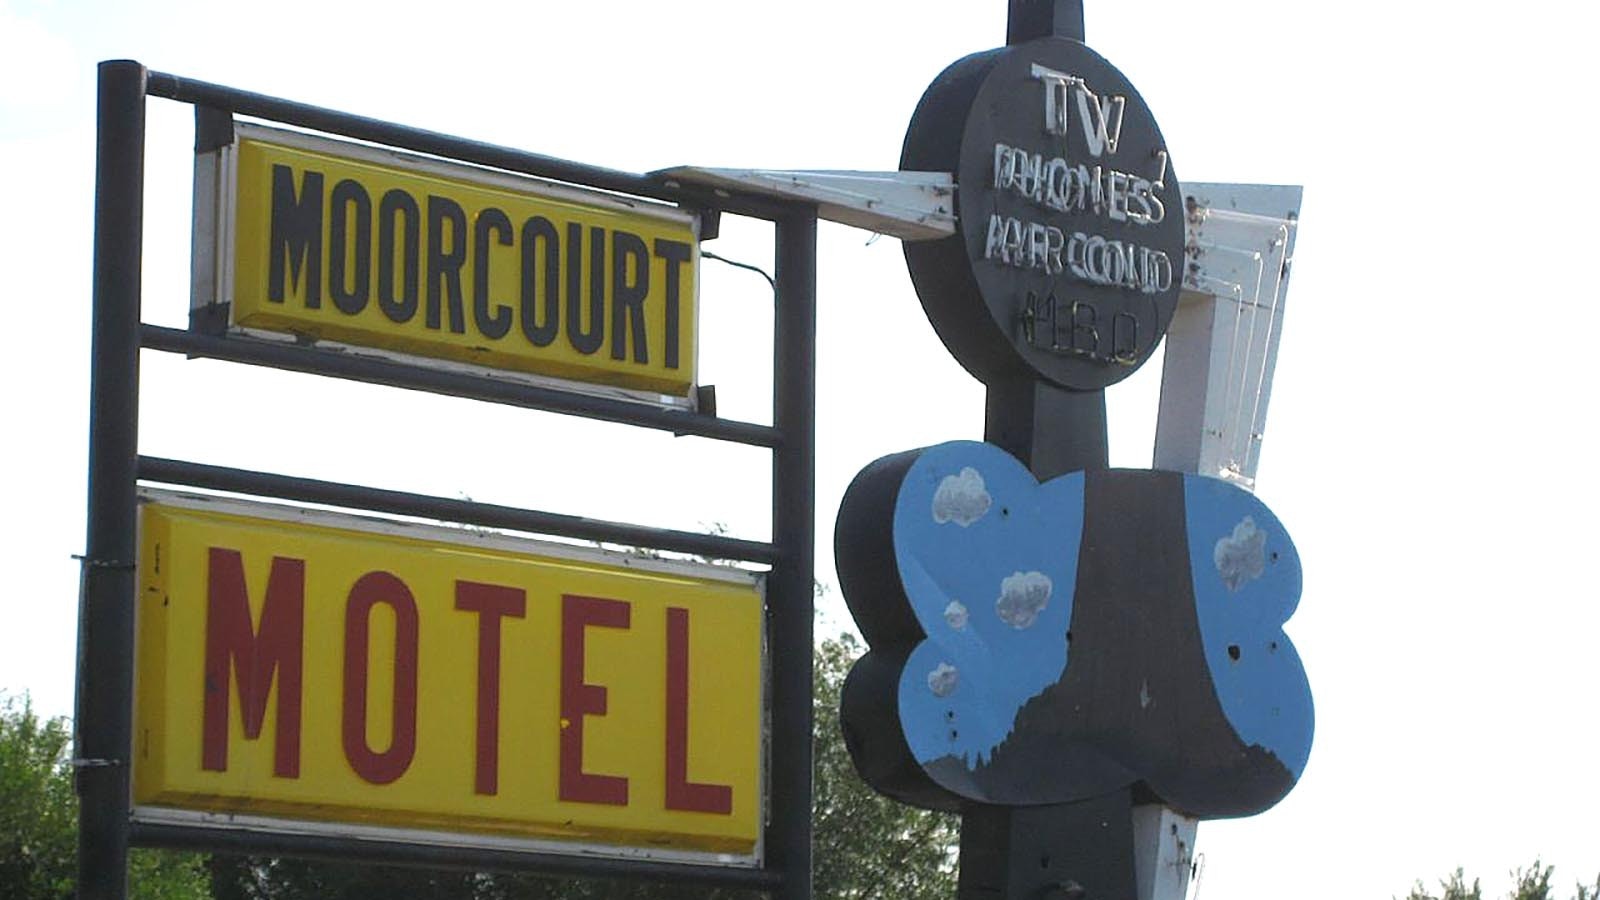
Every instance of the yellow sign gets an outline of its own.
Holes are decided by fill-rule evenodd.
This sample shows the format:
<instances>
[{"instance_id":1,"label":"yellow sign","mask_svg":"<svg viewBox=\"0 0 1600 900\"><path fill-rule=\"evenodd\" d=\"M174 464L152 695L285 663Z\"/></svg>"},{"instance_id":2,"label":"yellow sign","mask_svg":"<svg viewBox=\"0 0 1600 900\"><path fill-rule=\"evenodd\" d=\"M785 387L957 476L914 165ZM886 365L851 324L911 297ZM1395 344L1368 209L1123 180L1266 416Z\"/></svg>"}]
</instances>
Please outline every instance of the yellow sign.
<instances>
[{"instance_id":1,"label":"yellow sign","mask_svg":"<svg viewBox=\"0 0 1600 900\"><path fill-rule=\"evenodd\" d=\"M753 865L762 821L762 600L758 575L719 567L663 562L439 528L397 525L272 506L160 493L145 496L141 517L134 783L135 806L260 816L564 842L623 849L729 855Z\"/></svg>"},{"instance_id":2,"label":"yellow sign","mask_svg":"<svg viewBox=\"0 0 1600 900\"><path fill-rule=\"evenodd\" d=\"M240 124L235 142L197 162L196 305L229 304L230 325L683 398L692 394L696 364L697 219L675 208L546 184L532 179L292 133Z\"/></svg>"}]
</instances>

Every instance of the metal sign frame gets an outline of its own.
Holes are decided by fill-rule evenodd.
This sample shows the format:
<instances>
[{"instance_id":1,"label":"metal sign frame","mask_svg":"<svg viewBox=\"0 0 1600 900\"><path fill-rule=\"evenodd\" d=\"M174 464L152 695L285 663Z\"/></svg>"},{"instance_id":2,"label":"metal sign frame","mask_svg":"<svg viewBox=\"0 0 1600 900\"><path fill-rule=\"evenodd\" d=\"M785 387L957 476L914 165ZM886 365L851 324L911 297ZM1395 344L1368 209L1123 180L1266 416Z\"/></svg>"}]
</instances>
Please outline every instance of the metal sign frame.
<instances>
[{"instance_id":1,"label":"metal sign frame","mask_svg":"<svg viewBox=\"0 0 1600 900\"><path fill-rule=\"evenodd\" d=\"M440 134L148 70L136 61L118 60L99 65L87 523L81 582L74 765L80 802L78 896L90 900L125 900L129 845L340 859L472 870L537 870L556 875L597 875L758 889L786 900L809 898L811 892L812 678L815 453L816 205L733 191L708 190ZM765 857L760 868L733 868L632 858L598 858L487 847L446 847L420 842L131 820L130 801L138 496L140 481L682 552L768 565L767 622L771 724ZM773 425L767 426L458 371L448 371L288 344L248 341L143 323L141 286L146 98L153 95L195 106L198 133L213 133L241 115L559 182L773 221L776 265ZM597 419L767 448L773 453L772 541L759 542L139 455L139 361L141 350L169 352L380 384Z\"/></svg>"}]
</instances>

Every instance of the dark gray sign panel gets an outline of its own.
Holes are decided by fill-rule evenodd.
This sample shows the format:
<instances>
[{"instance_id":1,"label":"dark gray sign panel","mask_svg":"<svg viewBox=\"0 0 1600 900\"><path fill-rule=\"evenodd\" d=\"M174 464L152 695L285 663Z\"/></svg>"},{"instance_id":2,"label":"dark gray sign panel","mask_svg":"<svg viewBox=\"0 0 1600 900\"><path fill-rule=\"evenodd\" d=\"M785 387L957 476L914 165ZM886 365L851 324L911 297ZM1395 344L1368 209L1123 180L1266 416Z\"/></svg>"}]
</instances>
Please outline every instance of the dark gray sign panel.
<instances>
[{"instance_id":1,"label":"dark gray sign panel","mask_svg":"<svg viewBox=\"0 0 1600 900\"><path fill-rule=\"evenodd\" d=\"M963 58L944 71L923 95L908 129L900 165L904 171L951 171L957 182L958 229L954 238L906 243L905 252L916 290L942 341L980 381L1037 376L1062 387L1093 391L1123 379L1149 358L1173 316L1180 286L1184 231L1180 192L1160 129L1141 96L1116 68L1080 42L1050 37Z\"/></svg>"}]
</instances>

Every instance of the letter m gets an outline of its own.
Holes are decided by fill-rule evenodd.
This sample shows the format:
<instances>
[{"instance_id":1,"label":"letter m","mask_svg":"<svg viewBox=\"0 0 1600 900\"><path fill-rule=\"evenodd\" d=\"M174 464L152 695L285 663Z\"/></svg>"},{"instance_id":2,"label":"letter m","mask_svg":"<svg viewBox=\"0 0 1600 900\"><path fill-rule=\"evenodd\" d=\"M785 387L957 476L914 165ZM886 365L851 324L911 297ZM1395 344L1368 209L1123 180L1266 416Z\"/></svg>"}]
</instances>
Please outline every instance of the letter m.
<instances>
[{"instance_id":1,"label":"letter m","mask_svg":"<svg viewBox=\"0 0 1600 900\"><path fill-rule=\"evenodd\" d=\"M322 279L322 217L324 176L321 172L306 171L297 196L293 171L288 165L274 164L272 173L268 301L282 303L289 291L298 286L303 276L305 308L320 309L320 291Z\"/></svg>"},{"instance_id":2,"label":"letter m","mask_svg":"<svg viewBox=\"0 0 1600 900\"><path fill-rule=\"evenodd\" d=\"M298 778L300 757L304 583L304 560L273 557L258 626L254 628L240 551L214 547L209 549L205 649L202 765L205 770L226 771L230 728L230 704L233 681L237 681L245 738L258 740L264 723L268 698L275 674L277 679L277 711L274 754L274 776Z\"/></svg>"}]
</instances>

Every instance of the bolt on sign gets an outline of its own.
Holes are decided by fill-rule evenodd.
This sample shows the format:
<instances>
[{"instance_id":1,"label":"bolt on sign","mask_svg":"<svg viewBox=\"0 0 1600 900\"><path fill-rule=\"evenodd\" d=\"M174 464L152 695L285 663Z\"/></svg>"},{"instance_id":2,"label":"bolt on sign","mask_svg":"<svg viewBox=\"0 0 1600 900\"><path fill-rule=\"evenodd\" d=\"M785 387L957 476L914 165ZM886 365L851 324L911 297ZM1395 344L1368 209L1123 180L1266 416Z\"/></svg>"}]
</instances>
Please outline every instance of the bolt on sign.
<instances>
[{"instance_id":1,"label":"bolt on sign","mask_svg":"<svg viewBox=\"0 0 1600 900\"><path fill-rule=\"evenodd\" d=\"M197 156L193 289L194 309L232 329L313 339L652 394L685 402L694 393L699 219L671 206L548 184L540 180L281 130L236 123L234 142Z\"/></svg>"},{"instance_id":2,"label":"bolt on sign","mask_svg":"<svg viewBox=\"0 0 1600 900\"><path fill-rule=\"evenodd\" d=\"M763 581L758 573L460 531L333 515L294 508L150 491L141 496L134 781L135 818L237 825L257 817L293 820L348 835L375 828L424 830L457 843L575 849L756 866L762 821Z\"/></svg>"}]
</instances>

